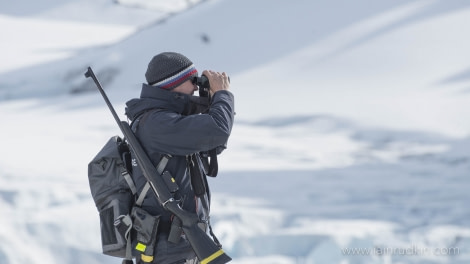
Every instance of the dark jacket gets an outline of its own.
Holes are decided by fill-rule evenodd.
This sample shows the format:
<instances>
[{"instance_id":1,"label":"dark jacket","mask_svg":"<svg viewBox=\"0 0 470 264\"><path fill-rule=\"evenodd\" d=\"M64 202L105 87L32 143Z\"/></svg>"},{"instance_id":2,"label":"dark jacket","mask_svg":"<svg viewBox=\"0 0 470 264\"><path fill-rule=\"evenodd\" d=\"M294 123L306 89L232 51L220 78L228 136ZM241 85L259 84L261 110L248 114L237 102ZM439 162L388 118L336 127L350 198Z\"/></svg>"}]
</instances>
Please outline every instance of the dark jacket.
<instances>
[{"instance_id":1,"label":"dark jacket","mask_svg":"<svg viewBox=\"0 0 470 264\"><path fill-rule=\"evenodd\" d=\"M193 212L197 212L201 221L207 222L209 218L210 193L207 185L207 193L199 198L195 196L191 183L188 166L188 156L195 154L198 158L198 153L225 146L230 135L234 119L234 98L232 93L228 91L219 91L214 94L210 108L204 114L188 114L191 108L191 100L192 96L169 91L143 84L140 98L131 100L126 103L126 114L132 122L137 137L154 164L157 165L163 154L169 154L173 156L169 161L165 170L169 171L179 185L178 198L183 200L183 209ZM158 203L154 194L149 191L142 206L145 210L154 215L161 215L161 222L169 222L171 217L170 213L162 208ZM138 165L134 164L133 171L133 177L139 193L146 181Z\"/></svg>"}]
</instances>

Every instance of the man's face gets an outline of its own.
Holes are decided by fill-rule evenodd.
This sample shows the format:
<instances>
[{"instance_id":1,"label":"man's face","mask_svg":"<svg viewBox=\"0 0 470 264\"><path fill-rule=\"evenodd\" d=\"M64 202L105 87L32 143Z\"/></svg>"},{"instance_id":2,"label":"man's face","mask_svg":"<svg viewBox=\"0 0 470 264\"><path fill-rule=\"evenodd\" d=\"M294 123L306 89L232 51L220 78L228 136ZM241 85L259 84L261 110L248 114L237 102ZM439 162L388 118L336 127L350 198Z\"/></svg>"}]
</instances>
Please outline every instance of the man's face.
<instances>
[{"instance_id":1,"label":"man's face","mask_svg":"<svg viewBox=\"0 0 470 264\"><path fill-rule=\"evenodd\" d=\"M190 95L193 95L196 90L197 92L198 88L199 87L190 80L188 80L186 81L172 90L173 91L182 93Z\"/></svg>"}]
</instances>

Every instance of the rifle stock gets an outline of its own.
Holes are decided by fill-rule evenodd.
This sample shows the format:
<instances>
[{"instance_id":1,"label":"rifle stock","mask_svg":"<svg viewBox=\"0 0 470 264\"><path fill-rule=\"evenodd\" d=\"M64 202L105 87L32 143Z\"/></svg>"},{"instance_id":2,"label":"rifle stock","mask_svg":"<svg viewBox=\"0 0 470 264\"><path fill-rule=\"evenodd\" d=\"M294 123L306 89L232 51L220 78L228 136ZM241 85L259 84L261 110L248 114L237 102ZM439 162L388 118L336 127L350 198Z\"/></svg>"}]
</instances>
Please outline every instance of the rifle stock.
<instances>
[{"instance_id":1,"label":"rifle stock","mask_svg":"<svg viewBox=\"0 0 470 264\"><path fill-rule=\"evenodd\" d=\"M174 199L166 184L160 175L131 129L128 123L120 120L98 80L90 67L88 67L85 77L91 77L94 81L98 89L102 95L114 117L121 131L124 135L132 149L147 181L149 182L151 187L159 202L164 208L168 210L181 220L182 224L182 228L188 240L196 254L201 264L224 264L232 260L231 259L198 225L199 218L196 213L187 212L179 206L179 202Z\"/></svg>"}]
</instances>

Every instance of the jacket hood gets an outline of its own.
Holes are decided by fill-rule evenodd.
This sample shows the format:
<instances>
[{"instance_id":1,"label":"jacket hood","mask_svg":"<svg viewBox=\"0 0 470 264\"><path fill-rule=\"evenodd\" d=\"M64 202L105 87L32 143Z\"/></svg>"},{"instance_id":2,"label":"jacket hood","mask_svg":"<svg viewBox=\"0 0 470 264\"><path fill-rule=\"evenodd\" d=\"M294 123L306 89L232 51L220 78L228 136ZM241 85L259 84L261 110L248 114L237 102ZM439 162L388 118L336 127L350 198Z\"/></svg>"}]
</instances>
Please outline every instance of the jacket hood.
<instances>
[{"instance_id":1,"label":"jacket hood","mask_svg":"<svg viewBox=\"0 0 470 264\"><path fill-rule=\"evenodd\" d=\"M144 84L143 83L140 98L130 99L126 104L125 114L132 121L141 114L151 109L157 109L155 108L171 110L178 113L182 115L189 106L191 96L183 93L173 92Z\"/></svg>"}]
</instances>

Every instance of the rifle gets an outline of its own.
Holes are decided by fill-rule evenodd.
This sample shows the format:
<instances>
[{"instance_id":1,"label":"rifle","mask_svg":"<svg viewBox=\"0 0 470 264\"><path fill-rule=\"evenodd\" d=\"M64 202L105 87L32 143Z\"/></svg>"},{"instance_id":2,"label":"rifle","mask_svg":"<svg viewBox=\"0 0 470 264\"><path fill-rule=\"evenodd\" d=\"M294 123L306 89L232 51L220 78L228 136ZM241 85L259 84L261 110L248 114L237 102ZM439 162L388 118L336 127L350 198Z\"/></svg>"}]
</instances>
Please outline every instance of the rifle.
<instances>
[{"instance_id":1,"label":"rifle","mask_svg":"<svg viewBox=\"0 0 470 264\"><path fill-rule=\"evenodd\" d=\"M164 180L160 175L131 129L128 123L120 120L102 87L90 66L84 76L87 78L91 77L99 90L109 108L121 131L124 135L133 151L146 179L149 183L160 204L167 210L174 214L182 223L182 229L196 254L201 264L224 264L232 260L198 225L199 219L196 213L187 212L179 206L179 202L174 199Z\"/></svg>"}]
</instances>

